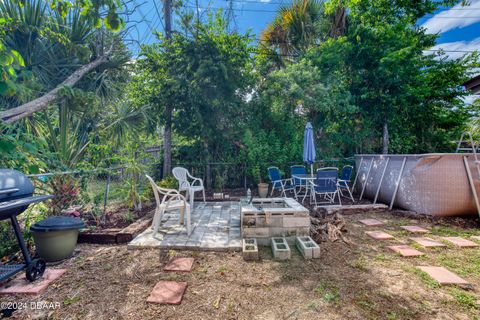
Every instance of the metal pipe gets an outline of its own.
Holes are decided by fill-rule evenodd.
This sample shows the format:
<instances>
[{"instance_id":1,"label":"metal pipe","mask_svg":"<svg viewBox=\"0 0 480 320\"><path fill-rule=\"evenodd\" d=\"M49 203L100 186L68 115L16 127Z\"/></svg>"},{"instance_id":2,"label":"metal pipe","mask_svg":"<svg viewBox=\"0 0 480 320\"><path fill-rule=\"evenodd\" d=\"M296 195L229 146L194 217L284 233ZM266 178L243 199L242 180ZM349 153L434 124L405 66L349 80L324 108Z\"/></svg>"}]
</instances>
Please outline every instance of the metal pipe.
<instances>
[{"instance_id":1,"label":"metal pipe","mask_svg":"<svg viewBox=\"0 0 480 320\"><path fill-rule=\"evenodd\" d=\"M10 216L11 220L14 231L16 237L22 252L22 253L26 266L30 265L32 261L28 252L19 224L15 215Z\"/></svg>"},{"instance_id":2,"label":"metal pipe","mask_svg":"<svg viewBox=\"0 0 480 320\"><path fill-rule=\"evenodd\" d=\"M392 210L393 206L396 196L399 186L403 173L407 158L408 157L404 157L402 164L397 181L395 187L391 202L389 208L389 210Z\"/></svg>"},{"instance_id":3,"label":"metal pipe","mask_svg":"<svg viewBox=\"0 0 480 320\"><path fill-rule=\"evenodd\" d=\"M480 217L480 204L478 196L476 190L475 186L470 169L468 163L468 161L466 156L464 156L463 159L467 175L470 187L473 194L474 200L476 205L477 211Z\"/></svg>"},{"instance_id":4,"label":"metal pipe","mask_svg":"<svg viewBox=\"0 0 480 320\"><path fill-rule=\"evenodd\" d=\"M369 176L374 162L374 158L373 156L367 173L367 174L364 185L363 185L361 194L360 195L359 200L362 200L363 195L366 188L366 184L367 186Z\"/></svg>"},{"instance_id":5,"label":"metal pipe","mask_svg":"<svg viewBox=\"0 0 480 320\"><path fill-rule=\"evenodd\" d=\"M359 173L360 173L360 169L362 165L363 161L363 155L360 159L360 163L357 169L356 175L352 186L352 190L353 194L355 192L355 188Z\"/></svg>"},{"instance_id":6,"label":"metal pipe","mask_svg":"<svg viewBox=\"0 0 480 320\"><path fill-rule=\"evenodd\" d=\"M386 170L388 166L390 158L388 156L386 159L386 163L381 176L379 184L377 188L377 190L375 195L374 202L372 203L376 204L380 190L382 182L383 182L384 176L386 172Z\"/></svg>"}]
</instances>

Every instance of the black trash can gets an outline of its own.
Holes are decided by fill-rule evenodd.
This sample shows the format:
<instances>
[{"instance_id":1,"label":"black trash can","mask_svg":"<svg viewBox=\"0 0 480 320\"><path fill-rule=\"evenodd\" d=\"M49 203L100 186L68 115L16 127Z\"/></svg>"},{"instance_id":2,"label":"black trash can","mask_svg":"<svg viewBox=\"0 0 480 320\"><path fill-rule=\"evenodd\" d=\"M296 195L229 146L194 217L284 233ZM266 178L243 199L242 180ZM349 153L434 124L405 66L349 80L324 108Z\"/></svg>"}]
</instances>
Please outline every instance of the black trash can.
<instances>
[{"instance_id":1,"label":"black trash can","mask_svg":"<svg viewBox=\"0 0 480 320\"><path fill-rule=\"evenodd\" d=\"M56 261L65 259L71 256L76 246L78 238L79 230L85 226L83 221L78 218L62 216L53 216L40 221L32 225L30 229L32 233L38 255L47 261Z\"/></svg>"}]
</instances>

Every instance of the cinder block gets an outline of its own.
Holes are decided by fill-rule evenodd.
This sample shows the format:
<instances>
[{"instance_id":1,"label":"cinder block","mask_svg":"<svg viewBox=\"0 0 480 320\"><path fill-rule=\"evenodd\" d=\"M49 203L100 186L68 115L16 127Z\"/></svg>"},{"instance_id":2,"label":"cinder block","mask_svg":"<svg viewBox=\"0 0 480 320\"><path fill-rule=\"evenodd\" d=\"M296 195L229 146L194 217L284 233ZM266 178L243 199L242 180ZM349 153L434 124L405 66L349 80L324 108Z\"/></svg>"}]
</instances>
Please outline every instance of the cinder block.
<instances>
[{"instance_id":1,"label":"cinder block","mask_svg":"<svg viewBox=\"0 0 480 320\"><path fill-rule=\"evenodd\" d=\"M257 228L253 227L254 228L244 227L243 230L242 237L247 238L267 237L269 236L269 228L265 227L261 228Z\"/></svg>"},{"instance_id":2,"label":"cinder block","mask_svg":"<svg viewBox=\"0 0 480 320\"><path fill-rule=\"evenodd\" d=\"M285 238L281 238L279 237L277 238L271 238L271 241L272 251L275 259L281 260L285 260L290 259L291 255L291 251L289 246Z\"/></svg>"},{"instance_id":3,"label":"cinder block","mask_svg":"<svg viewBox=\"0 0 480 320\"><path fill-rule=\"evenodd\" d=\"M284 217L283 222L283 227L288 227L286 228L295 227L310 227L310 218L306 217Z\"/></svg>"},{"instance_id":4,"label":"cinder block","mask_svg":"<svg viewBox=\"0 0 480 320\"><path fill-rule=\"evenodd\" d=\"M242 244L242 253L244 260L248 261L252 261L259 260L259 256L258 247L256 239L252 238L250 239L243 239Z\"/></svg>"},{"instance_id":5,"label":"cinder block","mask_svg":"<svg viewBox=\"0 0 480 320\"><path fill-rule=\"evenodd\" d=\"M311 237L307 236L303 237L296 237L296 245L299 250L304 258L306 259L319 258L320 256L320 247L315 243Z\"/></svg>"}]
</instances>

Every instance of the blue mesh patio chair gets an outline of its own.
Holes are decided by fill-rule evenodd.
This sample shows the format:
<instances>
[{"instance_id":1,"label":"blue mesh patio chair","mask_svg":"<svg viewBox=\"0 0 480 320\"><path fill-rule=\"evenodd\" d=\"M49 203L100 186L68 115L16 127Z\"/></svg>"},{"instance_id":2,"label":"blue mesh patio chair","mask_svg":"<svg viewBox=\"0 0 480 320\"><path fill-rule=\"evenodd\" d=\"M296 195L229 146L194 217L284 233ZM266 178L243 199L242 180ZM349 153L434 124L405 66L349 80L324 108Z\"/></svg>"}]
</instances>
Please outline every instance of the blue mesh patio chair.
<instances>
[{"instance_id":1,"label":"blue mesh patio chair","mask_svg":"<svg viewBox=\"0 0 480 320\"><path fill-rule=\"evenodd\" d=\"M269 167L268 170L268 174L272 184L272 188L271 192L270 197L272 197L275 190L280 191L282 197L286 197L286 191L293 191L296 198L296 192L295 187L291 178L289 179L283 179L282 180L280 171L278 167Z\"/></svg>"},{"instance_id":2,"label":"blue mesh patio chair","mask_svg":"<svg viewBox=\"0 0 480 320\"><path fill-rule=\"evenodd\" d=\"M293 176L297 174L307 174L307 171L305 166L301 165L294 165L290 167L290 168L292 179L293 177L293 184L295 188L297 197L303 188L305 193L306 192L307 186L307 180L297 179L299 178L294 178Z\"/></svg>"},{"instance_id":3,"label":"blue mesh patio chair","mask_svg":"<svg viewBox=\"0 0 480 320\"><path fill-rule=\"evenodd\" d=\"M324 168L317 170L316 179L313 181L311 181L314 201L316 207L318 204L317 199L317 195L323 196L326 201L320 203L326 203L333 204L335 201L335 197L338 196L339 202L341 206L341 200L339 191L338 178L338 169L331 167L329 168Z\"/></svg>"},{"instance_id":4,"label":"blue mesh patio chair","mask_svg":"<svg viewBox=\"0 0 480 320\"><path fill-rule=\"evenodd\" d=\"M353 173L353 166L349 165L345 165L342 169L338 182L339 186L340 194L342 196L344 196L342 192L344 190L346 190L352 201L353 202L355 202L349 184L351 180L351 177Z\"/></svg>"}]
</instances>

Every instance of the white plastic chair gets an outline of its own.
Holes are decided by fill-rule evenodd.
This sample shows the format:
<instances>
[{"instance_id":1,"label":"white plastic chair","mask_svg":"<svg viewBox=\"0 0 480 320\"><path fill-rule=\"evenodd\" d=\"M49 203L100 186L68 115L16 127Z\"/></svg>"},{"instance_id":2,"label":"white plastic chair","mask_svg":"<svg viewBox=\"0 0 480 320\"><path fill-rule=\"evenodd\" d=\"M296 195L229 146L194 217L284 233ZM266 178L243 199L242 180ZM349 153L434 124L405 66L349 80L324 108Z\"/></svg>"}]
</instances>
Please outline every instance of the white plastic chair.
<instances>
[{"instance_id":1,"label":"white plastic chair","mask_svg":"<svg viewBox=\"0 0 480 320\"><path fill-rule=\"evenodd\" d=\"M190 237L191 231L191 214L190 206L185 197L178 191L174 189L168 189L159 187L150 176L146 175L152 187L154 194L156 202L156 207L152 225L154 237L157 234L164 212L180 209L180 224L184 224L184 220L185 212L186 210L186 218L187 222L186 225L187 233Z\"/></svg>"},{"instance_id":2,"label":"white plastic chair","mask_svg":"<svg viewBox=\"0 0 480 320\"><path fill-rule=\"evenodd\" d=\"M190 204L191 208L194 208L194 193L197 192L202 191L203 195L203 201L206 202L204 185L203 184L203 180L195 177L190 174L186 168L180 167L176 167L172 169L172 173L179 183L179 191L186 191L186 197L190 199ZM190 183L189 179L193 179Z\"/></svg>"}]
</instances>

